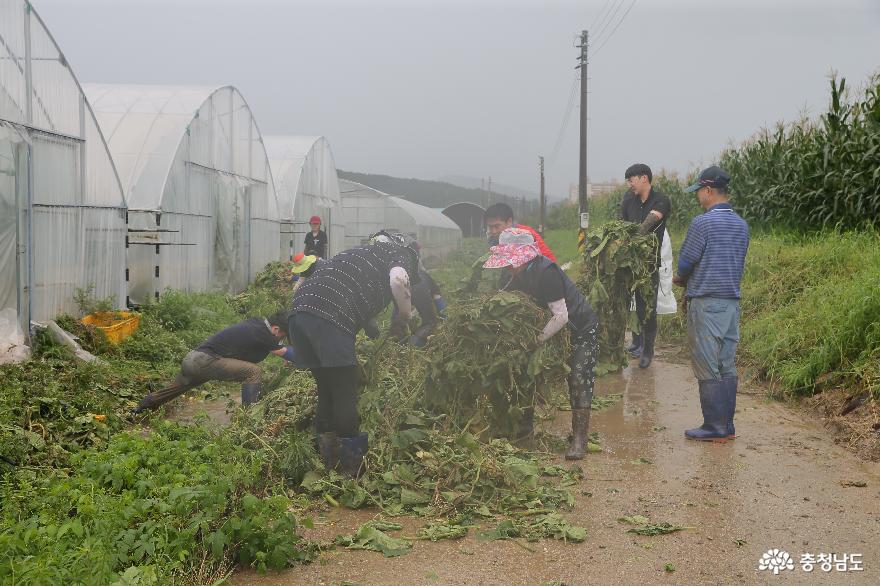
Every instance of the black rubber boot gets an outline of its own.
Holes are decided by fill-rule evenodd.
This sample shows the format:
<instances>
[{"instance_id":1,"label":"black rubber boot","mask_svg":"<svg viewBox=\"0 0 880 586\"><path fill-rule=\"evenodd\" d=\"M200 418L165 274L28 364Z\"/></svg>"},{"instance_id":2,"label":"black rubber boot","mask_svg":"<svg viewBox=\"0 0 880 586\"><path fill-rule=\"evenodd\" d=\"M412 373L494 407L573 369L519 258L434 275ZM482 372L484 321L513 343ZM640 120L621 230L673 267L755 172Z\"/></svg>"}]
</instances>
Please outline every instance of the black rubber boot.
<instances>
[{"instance_id":1,"label":"black rubber boot","mask_svg":"<svg viewBox=\"0 0 880 586\"><path fill-rule=\"evenodd\" d=\"M726 401L727 431L728 439L736 439L736 433L734 423L734 417L736 406L736 401L738 382L738 377L726 377L722 379L722 384Z\"/></svg>"},{"instance_id":2,"label":"black rubber boot","mask_svg":"<svg viewBox=\"0 0 880 586\"><path fill-rule=\"evenodd\" d=\"M257 402L261 395L261 383L247 383L242 385L241 394L241 401L242 407L247 407Z\"/></svg>"},{"instance_id":3,"label":"black rubber boot","mask_svg":"<svg viewBox=\"0 0 880 586\"><path fill-rule=\"evenodd\" d=\"M642 335L634 333L632 335L632 343L625 348L625 349L632 357L637 358L641 355L642 341Z\"/></svg>"},{"instance_id":4,"label":"black rubber boot","mask_svg":"<svg viewBox=\"0 0 880 586\"><path fill-rule=\"evenodd\" d=\"M530 449L533 447L534 433L534 407L526 407L523 412L516 435L516 437L514 441L515 445L523 449Z\"/></svg>"},{"instance_id":5,"label":"black rubber boot","mask_svg":"<svg viewBox=\"0 0 880 586\"><path fill-rule=\"evenodd\" d=\"M685 436L689 439L704 441L726 442L728 437L727 421L728 413L728 402L722 380L714 380L699 381L700 402L704 420L703 426L685 431Z\"/></svg>"},{"instance_id":6,"label":"black rubber boot","mask_svg":"<svg viewBox=\"0 0 880 586\"><path fill-rule=\"evenodd\" d=\"M324 467L328 472L336 469L339 463L339 446L338 437L335 432L325 432L317 435L318 448Z\"/></svg>"},{"instance_id":7,"label":"black rubber boot","mask_svg":"<svg viewBox=\"0 0 880 586\"><path fill-rule=\"evenodd\" d=\"M339 469L340 473L345 476L351 478L357 478L363 471L363 460L368 448L368 433L362 432L353 437L338 437Z\"/></svg>"},{"instance_id":8,"label":"black rubber boot","mask_svg":"<svg viewBox=\"0 0 880 586\"><path fill-rule=\"evenodd\" d=\"M654 344L656 336L656 327L652 328L646 323L642 336L642 347L640 356L639 367L644 369L649 367L651 365L654 353Z\"/></svg>"},{"instance_id":9,"label":"black rubber boot","mask_svg":"<svg viewBox=\"0 0 880 586\"><path fill-rule=\"evenodd\" d=\"M589 408L578 408L572 409L572 439L565 455L565 460L577 460L581 459L585 456L587 447L589 427L590 413L591 409Z\"/></svg>"}]
</instances>

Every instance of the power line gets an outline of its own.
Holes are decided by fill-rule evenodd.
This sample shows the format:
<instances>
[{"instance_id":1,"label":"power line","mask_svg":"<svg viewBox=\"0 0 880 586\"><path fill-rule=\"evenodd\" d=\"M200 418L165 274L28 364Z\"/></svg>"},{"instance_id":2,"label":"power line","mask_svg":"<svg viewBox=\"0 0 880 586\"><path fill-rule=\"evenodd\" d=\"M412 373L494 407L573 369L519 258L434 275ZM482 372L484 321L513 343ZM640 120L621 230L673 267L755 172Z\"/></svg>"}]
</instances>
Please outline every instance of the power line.
<instances>
[{"instance_id":1,"label":"power line","mask_svg":"<svg viewBox=\"0 0 880 586\"><path fill-rule=\"evenodd\" d=\"M610 2L609 9L598 21L595 26L593 26L587 30L592 30L596 31L596 38L598 38L598 34L600 30L606 26L612 15L617 7L618 1L622 2L625 0L611 0Z\"/></svg>"},{"instance_id":2,"label":"power line","mask_svg":"<svg viewBox=\"0 0 880 586\"><path fill-rule=\"evenodd\" d=\"M606 0L606 1L602 8L597 15L593 23L589 26L588 30L596 30L596 28L607 15L604 14L606 10L613 0Z\"/></svg>"},{"instance_id":3,"label":"power line","mask_svg":"<svg viewBox=\"0 0 880 586\"><path fill-rule=\"evenodd\" d=\"M609 26L615 19L618 13L624 4L626 0L618 0L608 17L594 35L590 35L594 38L590 44L594 45L600 41L603 33L607 30Z\"/></svg>"},{"instance_id":4,"label":"power line","mask_svg":"<svg viewBox=\"0 0 880 586\"><path fill-rule=\"evenodd\" d=\"M550 165L552 165L561 148L573 108L577 91L578 79L576 75L572 82L569 98L565 111L562 123L559 130L554 146L548 159Z\"/></svg>"},{"instance_id":5,"label":"power line","mask_svg":"<svg viewBox=\"0 0 880 586\"><path fill-rule=\"evenodd\" d=\"M595 57L598 52L602 49L613 36L616 31L625 19L637 1L638 0L633 0L629 6L620 19L617 24L611 32L605 39L593 52L592 56Z\"/></svg>"}]
</instances>

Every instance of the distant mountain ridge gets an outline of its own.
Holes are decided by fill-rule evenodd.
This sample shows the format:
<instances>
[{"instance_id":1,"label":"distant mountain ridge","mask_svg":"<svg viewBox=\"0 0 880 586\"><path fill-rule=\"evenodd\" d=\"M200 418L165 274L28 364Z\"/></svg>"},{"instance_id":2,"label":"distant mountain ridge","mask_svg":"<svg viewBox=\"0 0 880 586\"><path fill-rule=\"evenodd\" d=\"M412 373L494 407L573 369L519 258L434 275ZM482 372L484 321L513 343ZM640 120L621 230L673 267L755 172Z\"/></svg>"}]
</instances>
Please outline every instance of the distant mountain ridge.
<instances>
[{"instance_id":1,"label":"distant mountain ridge","mask_svg":"<svg viewBox=\"0 0 880 586\"><path fill-rule=\"evenodd\" d=\"M492 191L519 198L524 197L527 199L538 199L539 195L537 192L493 181L492 184ZM445 175L437 179L438 181L452 184L461 187L471 189L479 189L486 179L467 176L455 175ZM484 188L488 188L487 184Z\"/></svg>"},{"instance_id":2,"label":"distant mountain ridge","mask_svg":"<svg viewBox=\"0 0 880 586\"><path fill-rule=\"evenodd\" d=\"M496 191L494 184L491 194L485 189L464 187L443 181L402 178L385 175L360 173L341 170L336 171L340 178L358 182L383 192L432 208L444 208L454 203L469 202L485 207L491 195L491 203L504 202L512 206L516 215L521 216L534 213L538 205L536 200L530 201L519 196Z\"/></svg>"},{"instance_id":3,"label":"distant mountain ridge","mask_svg":"<svg viewBox=\"0 0 880 586\"><path fill-rule=\"evenodd\" d=\"M537 200L539 197L539 192L492 181L492 190L511 196L518 197L524 197L528 200ZM446 175L439 178L438 181L449 183L466 188L478 188L484 180L480 178L456 175ZM548 204L558 203L567 199L567 194L551 193L547 193L548 200Z\"/></svg>"}]
</instances>

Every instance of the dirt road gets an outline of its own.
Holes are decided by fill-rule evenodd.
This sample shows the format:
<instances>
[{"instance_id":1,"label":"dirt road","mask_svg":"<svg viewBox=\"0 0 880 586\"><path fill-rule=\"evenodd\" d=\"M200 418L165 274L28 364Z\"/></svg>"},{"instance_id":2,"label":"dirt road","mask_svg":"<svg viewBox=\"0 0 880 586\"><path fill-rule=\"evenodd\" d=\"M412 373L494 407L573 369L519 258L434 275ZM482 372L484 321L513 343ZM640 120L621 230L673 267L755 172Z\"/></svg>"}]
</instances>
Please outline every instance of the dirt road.
<instances>
[{"instance_id":1,"label":"dirt road","mask_svg":"<svg viewBox=\"0 0 880 586\"><path fill-rule=\"evenodd\" d=\"M621 402L593 416L592 430L600 432L605 452L591 455L583 462L587 477L577 489L577 508L565 514L571 522L588 528L588 539L579 545L548 541L526 544L532 552L513 542L482 542L471 536L457 542L417 543L408 555L387 559L378 553L340 550L326 553L317 563L276 574L238 573L232 582L237 585L276 586L353 583L361 585L422 584L427 585L500 584L645 584L663 582L678 584L878 584L880 579L880 465L864 462L836 445L821 425L780 404L764 401L763 392L740 396L736 420L739 439L724 445L685 441L682 431L700 422L696 382L687 366L661 361L648 370L631 369L599 379L597 394L622 393ZM326 540L340 533L349 533L377 512L334 509L307 535ZM826 572L818 565L809 573L800 566L801 554L861 554L863 571ZM692 528L674 534L643 538L629 533L618 517L643 514L654 522L666 521ZM790 553L795 568L776 575L757 569L762 554L773 547ZM412 535L425 521L405 518L403 535ZM562 412L552 426L562 434L566 429L568 415ZM867 484L863 487L844 487L846 483Z\"/></svg>"}]
</instances>

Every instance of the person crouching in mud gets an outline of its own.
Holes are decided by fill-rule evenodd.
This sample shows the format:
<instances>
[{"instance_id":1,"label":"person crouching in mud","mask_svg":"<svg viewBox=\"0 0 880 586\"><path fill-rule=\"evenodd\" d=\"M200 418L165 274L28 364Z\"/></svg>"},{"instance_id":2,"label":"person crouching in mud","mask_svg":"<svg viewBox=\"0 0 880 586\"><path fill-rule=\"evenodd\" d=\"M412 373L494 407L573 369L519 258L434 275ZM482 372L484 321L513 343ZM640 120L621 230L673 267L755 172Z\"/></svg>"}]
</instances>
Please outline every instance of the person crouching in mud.
<instances>
[{"instance_id":1,"label":"person crouching in mud","mask_svg":"<svg viewBox=\"0 0 880 586\"><path fill-rule=\"evenodd\" d=\"M186 355L181 364L181 370L172 384L143 398L132 413L136 415L159 407L193 388L212 380L242 382L241 394L242 406L248 406L256 402L261 394L261 369L257 364L272 354L293 362L293 349L280 343L288 332L288 312L279 312L267 318L250 318L228 327L207 339Z\"/></svg>"}]
</instances>

